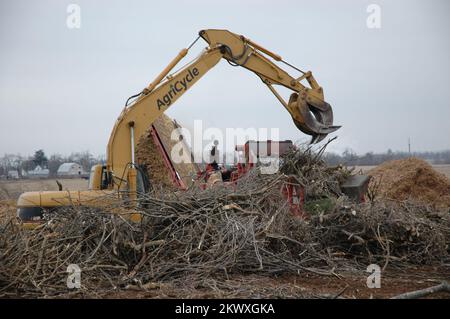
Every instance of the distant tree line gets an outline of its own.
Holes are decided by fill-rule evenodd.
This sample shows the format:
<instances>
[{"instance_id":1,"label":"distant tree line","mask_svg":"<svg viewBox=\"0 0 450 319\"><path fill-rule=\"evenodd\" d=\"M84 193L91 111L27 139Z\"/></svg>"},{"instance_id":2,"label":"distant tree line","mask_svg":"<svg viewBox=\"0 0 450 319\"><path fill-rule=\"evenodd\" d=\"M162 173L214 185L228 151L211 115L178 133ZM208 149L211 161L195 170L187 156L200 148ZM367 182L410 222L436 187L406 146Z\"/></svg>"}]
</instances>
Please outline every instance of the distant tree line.
<instances>
[{"instance_id":1,"label":"distant tree line","mask_svg":"<svg viewBox=\"0 0 450 319\"><path fill-rule=\"evenodd\" d=\"M345 164L350 166L361 165L378 165L386 161L393 160L402 159L410 157L416 157L427 161L432 164L450 164L450 150L434 152L395 152L389 149L386 153L379 153L369 152L362 155L359 155L350 149L347 149L341 154L330 152L324 153L324 158L327 163L331 165Z\"/></svg>"},{"instance_id":2,"label":"distant tree line","mask_svg":"<svg viewBox=\"0 0 450 319\"><path fill-rule=\"evenodd\" d=\"M48 168L50 177L56 176L59 166L64 163L69 162L74 162L80 164L85 172L89 172L92 166L99 163L104 163L104 156L95 157L88 151L73 153L67 156L57 154L53 154L48 157L42 149L35 151L34 156L22 156L18 154L4 154L0 159L0 176L5 175L11 170L17 170L20 176L22 170L30 171L36 168L38 165L42 168ZM450 150L435 152L394 152L390 149L384 153L379 153L369 152L362 155L358 155L352 149L347 149L341 154L330 152L325 152L324 157L325 161L330 165L336 165L343 164L351 166L360 165L378 165L386 161L411 157L417 157L425 160L433 164L450 164Z\"/></svg>"},{"instance_id":3,"label":"distant tree line","mask_svg":"<svg viewBox=\"0 0 450 319\"><path fill-rule=\"evenodd\" d=\"M11 170L16 170L21 174L22 170L26 171L30 171L36 168L38 165L42 168L48 168L50 177L56 176L59 166L64 163L69 162L74 162L80 164L85 172L89 172L92 166L99 163L104 162L104 157L102 156L96 158L88 151L73 153L67 156L65 156L58 154L53 154L48 157L42 149L35 151L34 156L22 156L18 154L4 154L0 159L0 176L5 175Z\"/></svg>"}]
</instances>

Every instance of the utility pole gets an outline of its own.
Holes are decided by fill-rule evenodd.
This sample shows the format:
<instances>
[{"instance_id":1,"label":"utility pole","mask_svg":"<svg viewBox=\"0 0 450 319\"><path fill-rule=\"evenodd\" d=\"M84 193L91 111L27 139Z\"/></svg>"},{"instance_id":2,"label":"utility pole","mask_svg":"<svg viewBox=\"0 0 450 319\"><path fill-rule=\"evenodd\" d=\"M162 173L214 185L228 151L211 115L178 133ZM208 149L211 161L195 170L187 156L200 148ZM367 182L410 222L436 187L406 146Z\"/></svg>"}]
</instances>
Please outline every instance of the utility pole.
<instances>
[{"instance_id":1,"label":"utility pole","mask_svg":"<svg viewBox=\"0 0 450 319\"><path fill-rule=\"evenodd\" d=\"M410 139L408 136L408 151L410 155L411 153L411 148Z\"/></svg>"}]
</instances>

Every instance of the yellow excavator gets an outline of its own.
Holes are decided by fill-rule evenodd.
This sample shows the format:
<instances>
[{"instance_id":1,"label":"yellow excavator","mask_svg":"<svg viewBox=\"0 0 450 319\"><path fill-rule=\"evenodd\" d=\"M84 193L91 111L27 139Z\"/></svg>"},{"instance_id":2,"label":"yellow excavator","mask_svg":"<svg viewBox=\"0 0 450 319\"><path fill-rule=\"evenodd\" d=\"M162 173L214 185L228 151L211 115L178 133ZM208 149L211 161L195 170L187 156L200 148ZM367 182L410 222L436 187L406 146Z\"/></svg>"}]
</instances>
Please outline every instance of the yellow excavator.
<instances>
[{"instance_id":1,"label":"yellow excavator","mask_svg":"<svg viewBox=\"0 0 450 319\"><path fill-rule=\"evenodd\" d=\"M161 73L147 87L137 94L129 98L123 110L114 125L107 147L107 158L106 165L95 165L91 171L88 191L53 191L31 192L23 193L19 198L17 204L19 218L26 222L38 221L42 218L44 210L73 205L99 206L105 202L104 198L114 198L136 201L137 195L142 189L139 168L135 161L135 146L141 136L163 112L167 110L171 105L222 59L234 66L240 66L256 74L271 91L290 114L297 128L304 133L312 136L312 143L318 142L340 127L333 125L333 114L331 106L324 100L323 90L316 81L310 71L304 72L285 61L278 55L245 37L226 30L208 29L199 32L199 36L188 48L182 49ZM176 72L169 74L201 37L208 45L199 56ZM289 100L284 100L275 88L278 84L292 90ZM274 62L285 65L299 72L299 77L293 77ZM130 220L139 220L139 214L131 214Z\"/></svg>"}]
</instances>

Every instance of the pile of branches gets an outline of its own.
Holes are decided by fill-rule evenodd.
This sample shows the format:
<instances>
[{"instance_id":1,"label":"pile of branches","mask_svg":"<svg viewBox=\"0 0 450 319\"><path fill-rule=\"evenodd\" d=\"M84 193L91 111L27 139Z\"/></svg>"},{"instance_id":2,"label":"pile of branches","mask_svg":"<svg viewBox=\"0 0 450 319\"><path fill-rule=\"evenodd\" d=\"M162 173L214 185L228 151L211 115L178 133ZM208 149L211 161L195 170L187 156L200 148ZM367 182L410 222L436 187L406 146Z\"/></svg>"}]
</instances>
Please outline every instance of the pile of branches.
<instances>
[{"instance_id":1,"label":"pile of branches","mask_svg":"<svg viewBox=\"0 0 450 319\"><path fill-rule=\"evenodd\" d=\"M10 222L0 226L0 294L11 294L49 296L67 293L67 266L77 264L82 272L82 291L91 293L130 286L146 287L154 283L168 282L182 284L187 280L200 283L212 279L219 282L237 274L298 274L310 272L329 275L341 270L364 271L371 262L400 265L442 262L448 259L450 224L448 217L430 217L427 208L410 206L406 203L376 203L356 204L333 192L338 184L339 170L320 169L320 160L298 150L285 158L280 173L262 176L256 168L235 186L220 186L201 191L194 188L184 192L141 194L138 209L143 217L140 223L129 222L126 215L134 211L126 204L109 208L67 207L46 215L46 223L33 230L24 230L17 224ZM330 212L323 212L306 219L299 219L292 214L281 189L289 179L294 169L297 181L319 185L325 194L332 194L334 209ZM296 160L304 160L303 165L296 164Z\"/></svg>"},{"instance_id":2,"label":"pile of branches","mask_svg":"<svg viewBox=\"0 0 450 319\"><path fill-rule=\"evenodd\" d=\"M300 146L289 151L282 159L282 164L280 168L280 173L290 176L295 179L298 184L303 186L305 190L305 195L307 199L314 199L326 197L338 197L342 195L340 185L351 175L352 171L342 166L328 166L322 158L323 153L328 145L332 140L318 150L314 150L311 146Z\"/></svg>"},{"instance_id":3,"label":"pile of branches","mask_svg":"<svg viewBox=\"0 0 450 319\"><path fill-rule=\"evenodd\" d=\"M450 249L450 215L446 212L435 212L429 206L419 205L410 202L378 201L370 203L354 204L337 201L333 212L326 214L321 214L312 218L312 232L320 237L319 241L321 245L329 251L342 256L347 259L351 259L364 264L376 263L386 268L389 263L400 266L409 265L439 264L448 262Z\"/></svg>"}]
</instances>

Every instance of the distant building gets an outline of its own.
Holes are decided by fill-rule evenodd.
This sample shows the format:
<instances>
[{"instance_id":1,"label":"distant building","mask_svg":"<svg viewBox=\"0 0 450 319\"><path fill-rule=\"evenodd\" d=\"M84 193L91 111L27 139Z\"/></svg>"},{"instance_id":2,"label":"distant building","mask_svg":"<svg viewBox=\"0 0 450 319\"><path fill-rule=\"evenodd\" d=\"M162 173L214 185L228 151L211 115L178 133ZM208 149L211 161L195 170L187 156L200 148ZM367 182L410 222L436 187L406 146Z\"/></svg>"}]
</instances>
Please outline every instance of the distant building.
<instances>
[{"instance_id":1,"label":"distant building","mask_svg":"<svg viewBox=\"0 0 450 319\"><path fill-rule=\"evenodd\" d=\"M48 178L49 174L49 170L41 167L41 166L38 165L34 170L28 171L28 177L31 178Z\"/></svg>"},{"instance_id":2,"label":"distant building","mask_svg":"<svg viewBox=\"0 0 450 319\"><path fill-rule=\"evenodd\" d=\"M84 174L84 173L83 169L81 165L76 163L64 163L62 164L61 164L57 171L57 176L62 177L78 177Z\"/></svg>"},{"instance_id":3,"label":"distant building","mask_svg":"<svg viewBox=\"0 0 450 319\"><path fill-rule=\"evenodd\" d=\"M7 179L19 179L19 175L17 170L9 170L7 174Z\"/></svg>"}]
</instances>

